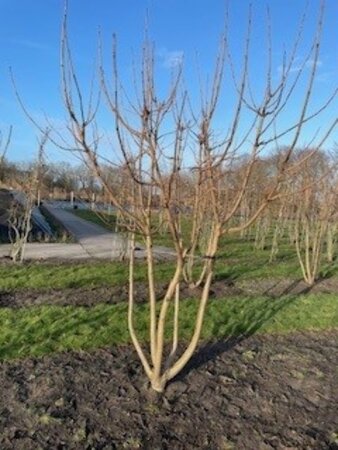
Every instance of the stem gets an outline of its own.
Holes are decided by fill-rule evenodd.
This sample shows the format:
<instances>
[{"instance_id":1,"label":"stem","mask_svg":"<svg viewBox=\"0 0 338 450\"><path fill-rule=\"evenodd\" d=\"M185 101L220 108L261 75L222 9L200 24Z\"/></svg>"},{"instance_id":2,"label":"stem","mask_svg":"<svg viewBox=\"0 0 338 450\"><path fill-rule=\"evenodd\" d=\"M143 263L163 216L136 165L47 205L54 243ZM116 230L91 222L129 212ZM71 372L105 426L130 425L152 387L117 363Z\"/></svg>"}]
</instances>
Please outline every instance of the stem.
<instances>
[{"instance_id":1,"label":"stem","mask_svg":"<svg viewBox=\"0 0 338 450\"><path fill-rule=\"evenodd\" d=\"M135 248L135 233L131 233L130 248L129 271L129 291L128 314L128 326L131 338L134 346L140 359L147 376L151 379L152 375L152 371L145 356L143 351L137 338L136 333L134 327L133 319L134 305L134 274L135 254L134 256Z\"/></svg>"}]
</instances>

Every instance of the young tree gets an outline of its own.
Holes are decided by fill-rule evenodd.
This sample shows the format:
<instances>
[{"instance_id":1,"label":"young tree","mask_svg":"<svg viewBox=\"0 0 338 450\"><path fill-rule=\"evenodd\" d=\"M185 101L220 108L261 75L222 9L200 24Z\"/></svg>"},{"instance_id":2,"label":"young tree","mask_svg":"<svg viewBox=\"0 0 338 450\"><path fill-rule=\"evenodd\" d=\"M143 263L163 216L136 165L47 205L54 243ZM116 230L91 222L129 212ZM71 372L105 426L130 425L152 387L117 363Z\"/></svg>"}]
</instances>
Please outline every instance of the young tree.
<instances>
[{"instance_id":1,"label":"young tree","mask_svg":"<svg viewBox=\"0 0 338 450\"><path fill-rule=\"evenodd\" d=\"M324 155L317 154L315 158L308 160L301 173L299 173L295 183L302 188L302 196L296 195L293 202L294 216L294 242L298 259L302 273L305 282L311 286L314 284L318 276L325 240L327 240L330 227L333 221L335 209L336 186L331 182L335 180L332 175L328 178L328 174L333 174L336 166L332 167Z\"/></svg>"},{"instance_id":2,"label":"young tree","mask_svg":"<svg viewBox=\"0 0 338 450\"><path fill-rule=\"evenodd\" d=\"M139 77L135 80L136 92L134 96L122 83L117 59L116 38L113 45L113 85L109 84L102 64L100 70L101 88L114 121L114 127L120 163L114 162L113 168L120 167L126 177L128 189L118 192L108 181L104 169L109 161L99 153L100 142L96 120L97 103L91 90L86 104L74 66L68 41L65 18L62 36L61 55L63 100L72 141L67 143L56 134L53 138L57 145L81 154L94 175L100 182L123 219L125 229L129 230L129 295L128 326L133 343L153 389L162 392L167 383L179 373L193 355L199 340L213 276L216 257L221 236L249 228L272 203L281 197L281 186L291 180L302 168L307 159L294 161L293 155L302 136L304 127L332 103L336 96L337 90L315 111L309 110L319 58L324 7L322 3L311 47L295 76L294 69L303 32L303 18L290 53L282 58L278 80L273 75L272 50L269 18L268 22L267 67L260 99L253 99L250 77L251 11L249 15L247 35L243 51L241 75L237 76L226 33L222 38L209 91L201 89L200 106L197 112L193 106L193 96L182 86L182 65L178 66L173 74L168 93L162 96L156 87L154 47L147 38L143 47ZM150 349L147 353L138 338L135 325L134 288L135 239L142 239L145 247L149 301L149 331ZM154 269L156 253L155 238L164 220L167 226L175 253L175 266L163 299L156 298L156 279ZM180 287L183 280L202 287L199 298L194 330L190 341L182 353L178 354L179 329ZM225 60L230 68L236 101L232 118L223 126L227 131L222 136L216 131L215 120L223 90ZM286 151L280 154L272 171L267 172L263 187L257 191L257 171L262 165L262 151L278 145L281 138L290 140ZM336 119L324 132L318 142L319 149L337 124ZM285 125L282 116L292 105L295 119ZM167 353L165 346L165 332L168 328L172 333L172 345ZM183 218L191 223L188 239L182 231ZM244 206L246 210L245 220L238 222L237 216ZM304 87L302 99L293 94ZM172 322L167 318L172 309ZM160 209L162 220L157 216Z\"/></svg>"},{"instance_id":3,"label":"young tree","mask_svg":"<svg viewBox=\"0 0 338 450\"><path fill-rule=\"evenodd\" d=\"M9 235L11 246L10 256L14 262L18 261L22 263L24 259L26 246L32 227L32 214L38 198L39 185L43 161L43 154L45 145L48 139L48 131L45 131L39 143L38 158L36 163L29 169L21 172L20 179L16 180L20 190L12 193L14 197L10 208L8 221L9 229Z\"/></svg>"}]
</instances>

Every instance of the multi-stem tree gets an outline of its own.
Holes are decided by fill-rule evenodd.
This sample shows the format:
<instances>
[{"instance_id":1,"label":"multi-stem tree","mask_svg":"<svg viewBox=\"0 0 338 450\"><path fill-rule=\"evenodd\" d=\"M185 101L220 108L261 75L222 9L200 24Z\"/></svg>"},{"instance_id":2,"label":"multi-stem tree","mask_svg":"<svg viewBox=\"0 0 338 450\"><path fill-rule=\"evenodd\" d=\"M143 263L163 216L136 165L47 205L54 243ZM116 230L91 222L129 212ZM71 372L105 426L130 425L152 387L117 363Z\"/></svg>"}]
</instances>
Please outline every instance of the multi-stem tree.
<instances>
[{"instance_id":1,"label":"multi-stem tree","mask_svg":"<svg viewBox=\"0 0 338 450\"><path fill-rule=\"evenodd\" d=\"M299 64L298 55L304 24L303 18L291 49L282 59L277 77L275 76L270 31L270 21L268 17L267 60L263 91L254 99L250 77L251 12L249 16L247 34L243 51L241 73L238 77L229 47L227 32L222 38L214 70L210 89L201 89L200 106L196 111L194 97L182 85L182 65L176 68L167 95L163 96L156 87L154 47L147 38L143 47L140 70L134 71L136 92L132 93L122 82L119 71L115 38L113 46L113 81L111 86L102 63L100 70L100 85L113 119L116 142L114 153L119 155L119 162L112 160L114 169L120 166L126 176L128 189L123 189L122 193L108 182L105 172L110 158L100 153L100 142L97 123L97 104L91 92L86 104L73 63L68 41L65 20L62 34L61 57L63 101L68 118L68 129L71 134L71 143L56 133L52 138L59 146L80 153L105 190L123 220L123 227L129 231L129 296L128 325L132 341L153 389L163 391L168 381L174 378L192 357L199 340L213 276L220 239L223 235L244 230L252 225L268 207L282 195L281 186L294 178L308 158L308 154L294 161L293 155L303 135L303 128L332 103L336 96L337 90L315 111L309 110L319 58L324 6L321 4L317 27L308 53ZM146 255L149 308L149 353L145 350L136 333L134 278L136 240L143 240ZM190 341L179 355L178 350L180 315L180 284L184 281L201 286L193 333ZM174 268L164 296L157 299L156 292L155 261L156 252L155 239L164 222L168 230L175 256ZM235 99L235 107L230 121L224 123L225 134L221 135L214 122L222 113L219 107L222 96L225 66L229 68ZM257 169L262 166L262 151L278 147L280 139L288 140L287 150L280 153L272 170L267 171L262 189L257 189ZM317 142L319 149L337 124L337 119L329 125ZM169 350L165 347L165 332L169 327L172 332L172 344ZM292 107L295 119L285 125L285 112ZM183 236L183 220L188 221L190 225ZM237 216L245 209L245 219L239 221ZM298 94L303 87L303 96ZM297 74L294 68L297 60ZM173 317L170 325L168 317Z\"/></svg>"},{"instance_id":2,"label":"multi-stem tree","mask_svg":"<svg viewBox=\"0 0 338 450\"><path fill-rule=\"evenodd\" d=\"M324 155L319 154L307 161L301 173L299 173L295 182L301 190L301 196L295 195L293 205L294 215L293 219L294 227L294 242L298 259L304 280L310 286L314 284L318 276L322 257L324 244L328 237L329 226L334 222L336 187L332 182L334 180L333 173L336 166L331 164Z\"/></svg>"}]
</instances>

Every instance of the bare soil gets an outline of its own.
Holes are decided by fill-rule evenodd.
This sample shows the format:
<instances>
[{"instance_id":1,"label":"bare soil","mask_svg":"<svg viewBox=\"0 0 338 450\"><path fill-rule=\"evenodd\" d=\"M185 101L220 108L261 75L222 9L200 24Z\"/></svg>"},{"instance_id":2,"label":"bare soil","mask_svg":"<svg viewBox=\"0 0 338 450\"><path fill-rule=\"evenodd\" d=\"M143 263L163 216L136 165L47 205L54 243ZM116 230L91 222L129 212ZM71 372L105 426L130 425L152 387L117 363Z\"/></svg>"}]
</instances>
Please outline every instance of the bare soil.
<instances>
[{"instance_id":1,"label":"bare soil","mask_svg":"<svg viewBox=\"0 0 338 450\"><path fill-rule=\"evenodd\" d=\"M52 289L45 292L38 290L17 290L5 292L0 292L0 307L11 307L15 308L46 304L64 306L72 305L77 306L94 306L99 303L114 304L128 301L128 285L118 285L116 286L110 286L86 288L56 290ZM214 287L210 298L220 298L225 295L235 295L240 293L241 291L226 283L222 282L218 288L216 283ZM135 298L138 304L148 301L148 293L146 283L135 283ZM182 298L191 298L197 295L199 289L190 289L187 285L181 289L182 293ZM167 286L165 283L157 285L157 297L160 298L164 296Z\"/></svg>"},{"instance_id":2,"label":"bare soil","mask_svg":"<svg viewBox=\"0 0 338 450\"><path fill-rule=\"evenodd\" d=\"M54 305L65 306L70 305L91 307L99 303L114 304L128 301L128 285L118 285L116 286L111 286L76 288L57 290L59 289L52 289L44 291L33 289L16 290L4 292L0 290L0 307L10 307L17 308L38 305ZM311 289L305 282L288 279L283 279L275 280L271 279L251 280L238 282L229 280L217 280L212 283L210 298L224 298L228 296L238 296L255 297L260 295L272 298L279 298L284 295L297 295L311 292L322 293L338 293L338 277L318 281ZM148 301L148 293L146 283L139 282L135 284L135 298L138 303L143 303ZM183 285L181 291L181 298L192 298L198 296L200 289L191 289L187 286ZM157 285L157 298L163 298L168 284L163 283Z\"/></svg>"},{"instance_id":3,"label":"bare soil","mask_svg":"<svg viewBox=\"0 0 338 450\"><path fill-rule=\"evenodd\" d=\"M64 353L38 359L34 358L0 363L0 450L75 449L147 449L151 450L230 449L260 450L281 449L338 449L338 358L337 331L318 334L311 333L282 336L253 336L245 340L211 343L201 348L188 368L176 381L169 385L164 395L154 395L149 389L134 351L129 347L119 347L87 353Z\"/></svg>"}]
</instances>

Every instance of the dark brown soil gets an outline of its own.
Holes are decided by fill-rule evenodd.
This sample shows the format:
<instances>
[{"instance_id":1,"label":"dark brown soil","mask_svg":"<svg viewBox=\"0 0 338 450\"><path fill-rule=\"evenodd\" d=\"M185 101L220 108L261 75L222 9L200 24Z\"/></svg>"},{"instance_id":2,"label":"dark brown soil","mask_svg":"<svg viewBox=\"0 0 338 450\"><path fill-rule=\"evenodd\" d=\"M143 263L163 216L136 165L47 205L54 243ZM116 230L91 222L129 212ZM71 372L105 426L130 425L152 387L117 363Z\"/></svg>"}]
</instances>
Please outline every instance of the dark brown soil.
<instances>
[{"instance_id":1,"label":"dark brown soil","mask_svg":"<svg viewBox=\"0 0 338 450\"><path fill-rule=\"evenodd\" d=\"M240 289L248 295L264 295L274 297L279 297L286 294L297 295L307 293L338 293L338 277L332 277L330 278L320 279L311 287L302 280L294 280L286 278L282 279L275 279L271 278L265 279L253 279L239 282L235 284L238 289Z\"/></svg>"},{"instance_id":2,"label":"dark brown soil","mask_svg":"<svg viewBox=\"0 0 338 450\"><path fill-rule=\"evenodd\" d=\"M147 387L143 373L132 349L125 347L96 351L92 353L69 353L0 364L0 450L63 449L146 449L152 450L227 449L263 450L276 449L338 449L338 331L318 334L311 333L282 336L254 336L240 342L222 342L205 346L179 380L171 384L163 396L154 396Z\"/></svg>"},{"instance_id":3,"label":"dark brown soil","mask_svg":"<svg viewBox=\"0 0 338 450\"><path fill-rule=\"evenodd\" d=\"M128 285L76 288L58 290L52 289L45 291L30 289L0 292L0 307L11 307L15 308L46 304L64 306L68 305L81 306L93 306L99 303L114 304L128 301ZM309 292L324 293L338 293L338 278L325 279L318 282L311 288L302 281L296 281L288 279L274 280L252 280L244 282L233 282L229 280L222 280L214 281L211 288L210 298L223 298L229 296L239 296L254 297L261 295L273 298L277 298L287 294L296 295ZM140 304L148 301L148 294L146 284L139 282L135 284L135 297ZM182 286L181 293L181 298L192 298L198 296L200 289L191 289L187 286ZM163 298L167 285L163 283L157 286L157 298Z\"/></svg>"},{"instance_id":4,"label":"dark brown soil","mask_svg":"<svg viewBox=\"0 0 338 450\"><path fill-rule=\"evenodd\" d=\"M38 290L29 289L4 292L0 292L0 307L11 307L16 308L36 305L49 304L63 306L69 305L80 306L93 306L99 303L114 304L128 301L128 285L111 286L86 288L54 290L54 289L45 292ZM211 292L211 298L220 298L226 295L238 295L242 292L231 284L223 281L221 282L215 282ZM148 301L148 293L146 283L135 283L135 298L138 303L143 303ZM191 289L187 286L182 287L182 298L192 298L198 294L199 289ZM157 297L160 298L164 296L167 286L165 283L157 285Z\"/></svg>"}]
</instances>

